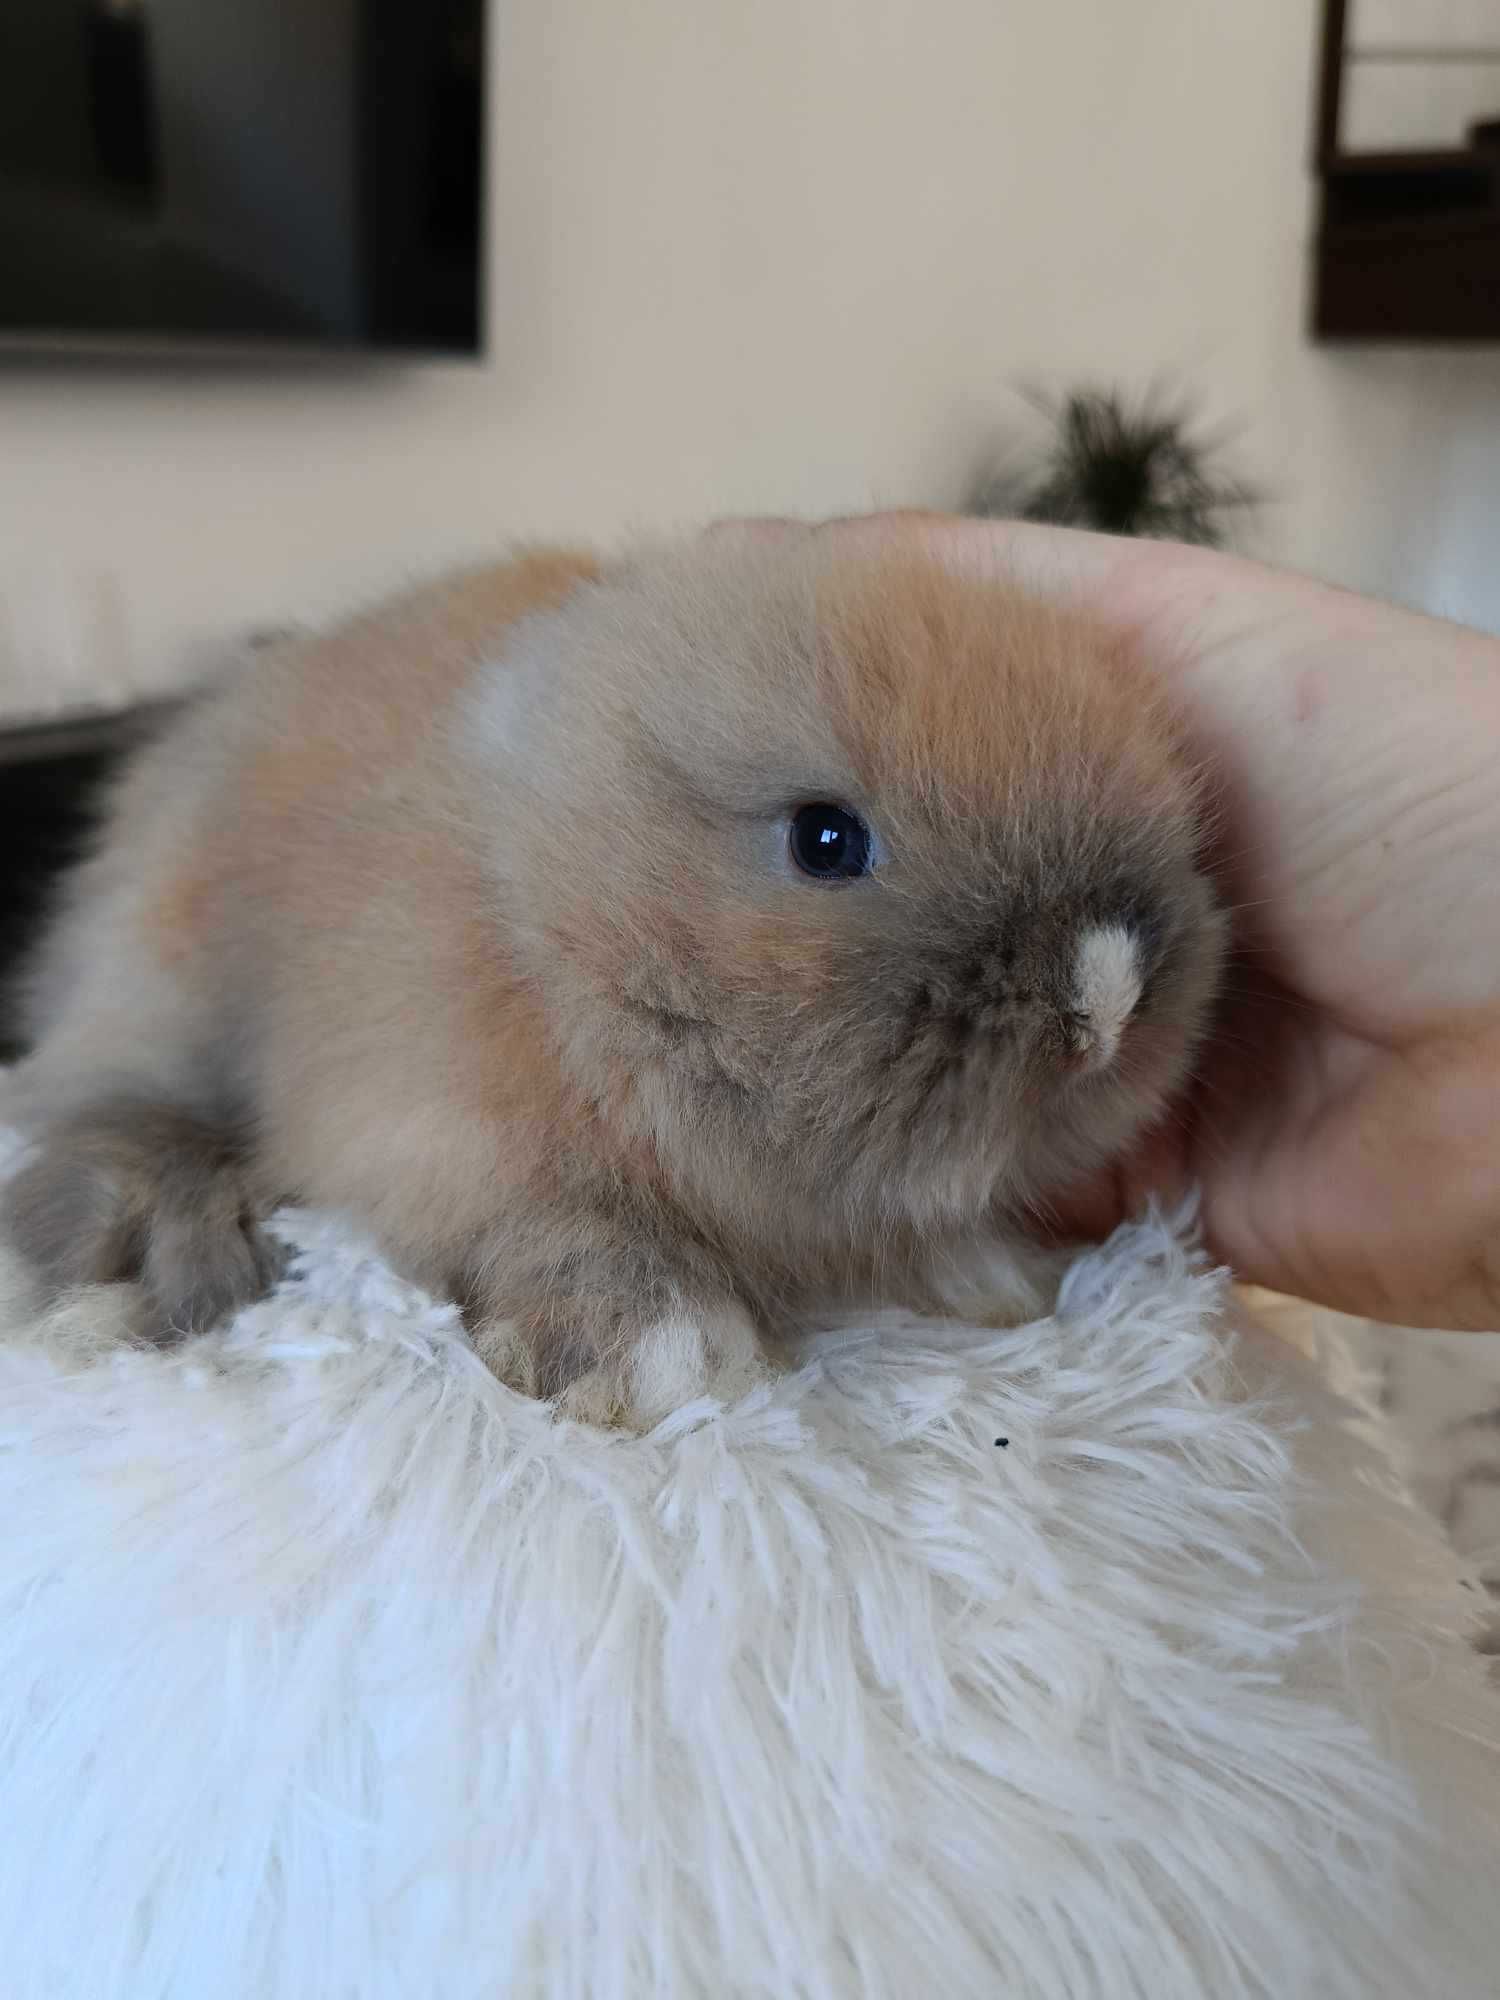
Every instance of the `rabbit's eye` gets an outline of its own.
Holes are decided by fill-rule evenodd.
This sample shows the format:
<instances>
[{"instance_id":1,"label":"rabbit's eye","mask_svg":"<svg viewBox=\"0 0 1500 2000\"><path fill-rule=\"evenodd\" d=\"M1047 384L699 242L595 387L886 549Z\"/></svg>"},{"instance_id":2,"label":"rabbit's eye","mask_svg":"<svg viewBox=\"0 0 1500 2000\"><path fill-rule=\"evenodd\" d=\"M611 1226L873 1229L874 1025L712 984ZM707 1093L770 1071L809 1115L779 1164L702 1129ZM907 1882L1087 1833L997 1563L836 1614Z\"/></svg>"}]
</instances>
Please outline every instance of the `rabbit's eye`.
<instances>
[{"instance_id":1,"label":"rabbit's eye","mask_svg":"<svg viewBox=\"0 0 1500 2000\"><path fill-rule=\"evenodd\" d=\"M814 802L797 809L790 822L789 843L794 864L807 876L824 881L843 881L866 875L873 864L873 842L869 830L857 816L843 807L827 802Z\"/></svg>"}]
</instances>

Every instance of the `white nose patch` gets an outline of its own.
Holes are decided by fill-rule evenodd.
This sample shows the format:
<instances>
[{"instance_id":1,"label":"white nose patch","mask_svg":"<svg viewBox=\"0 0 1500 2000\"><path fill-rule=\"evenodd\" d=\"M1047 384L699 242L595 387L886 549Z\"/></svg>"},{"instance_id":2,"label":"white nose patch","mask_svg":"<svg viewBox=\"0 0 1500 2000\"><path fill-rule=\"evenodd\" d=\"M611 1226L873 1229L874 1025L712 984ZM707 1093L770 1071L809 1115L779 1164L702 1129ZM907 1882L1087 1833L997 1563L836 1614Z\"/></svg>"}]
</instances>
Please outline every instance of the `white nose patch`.
<instances>
[{"instance_id":1,"label":"white nose patch","mask_svg":"<svg viewBox=\"0 0 1500 2000\"><path fill-rule=\"evenodd\" d=\"M1103 1067L1113 1059L1124 1029L1140 999L1143 984L1138 940L1125 926L1112 924L1087 927L1079 936L1074 966L1073 997L1075 1044L1091 1069Z\"/></svg>"}]
</instances>

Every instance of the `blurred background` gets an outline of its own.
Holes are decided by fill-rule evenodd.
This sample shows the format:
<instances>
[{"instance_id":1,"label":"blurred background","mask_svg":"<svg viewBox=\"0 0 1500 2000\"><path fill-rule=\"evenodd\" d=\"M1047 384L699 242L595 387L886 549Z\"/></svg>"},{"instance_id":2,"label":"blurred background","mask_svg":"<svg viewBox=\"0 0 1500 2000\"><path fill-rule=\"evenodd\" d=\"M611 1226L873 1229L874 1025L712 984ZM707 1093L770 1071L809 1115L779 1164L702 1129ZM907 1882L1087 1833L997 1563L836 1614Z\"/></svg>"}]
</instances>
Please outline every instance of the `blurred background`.
<instances>
[{"instance_id":1,"label":"blurred background","mask_svg":"<svg viewBox=\"0 0 1500 2000\"><path fill-rule=\"evenodd\" d=\"M505 0L0 0L0 979L23 943L56 863L75 846L93 785L163 697L238 649L519 537L616 537L743 511L814 515L902 504L1093 517L1131 532L1204 533L1327 577L1500 631L1500 0ZM1475 1546L1500 1534L1500 1348L1475 1388L1476 1346L1418 1390L1429 1495Z\"/></svg>"},{"instance_id":2,"label":"blurred background","mask_svg":"<svg viewBox=\"0 0 1500 2000\"><path fill-rule=\"evenodd\" d=\"M0 701L50 710L169 688L246 633L327 612L513 535L616 535L732 511L823 512L897 503L961 505L1016 413L1017 388L1168 381L1233 434L1239 463L1267 497L1246 537L1270 556L1496 628L1500 618L1500 222L1493 161L1470 132L1500 114L1500 7L1492 0L1021 0L629 0L416 0L0 0L0 611ZM1386 296L1336 298L1345 332L1317 339L1324 41L1338 15L1339 151L1426 162L1412 173L1344 172L1346 267L1387 276ZM1452 305L1467 293L1490 323L1455 329ZM276 350L225 352L238 332L278 339Z\"/></svg>"}]
</instances>

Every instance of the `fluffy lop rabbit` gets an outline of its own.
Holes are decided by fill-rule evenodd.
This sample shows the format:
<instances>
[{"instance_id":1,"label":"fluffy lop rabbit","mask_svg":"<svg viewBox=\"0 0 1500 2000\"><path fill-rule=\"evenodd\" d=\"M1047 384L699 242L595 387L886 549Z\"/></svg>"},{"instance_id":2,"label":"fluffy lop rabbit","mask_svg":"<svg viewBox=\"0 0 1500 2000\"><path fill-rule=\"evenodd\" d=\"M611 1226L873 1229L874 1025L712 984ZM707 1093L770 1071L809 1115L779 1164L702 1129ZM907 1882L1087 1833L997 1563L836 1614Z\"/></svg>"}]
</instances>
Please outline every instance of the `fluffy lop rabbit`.
<instances>
[{"instance_id":1,"label":"fluffy lop rabbit","mask_svg":"<svg viewBox=\"0 0 1500 2000\"><path fill-rule=\"evenodd\" d=\"M139 1276L159 1334L200 1329L267 1286L274 1267L260 1219L284 1197L327 1205L363 1221L403 1269L461 1299L478 1349L503 1377L591 1418L643 1421L706 1386L729 1392L764 1367L765 1343L800 1314L877 1296L922 1298L963 1239L996 1231L1024 1259L1027 1213L1052 1189L1117 1153L1183 1080L1216 989L1224 926L1203 865L1201 788L1149 669L1084 621L912 555L852 554L810 529L767 540L732 535L610 560L546 551L463 575L250 665L201 697L130 769L32 969L25 999L34 1046L16 1090L31 1160L5 1196L10 1231L49 1288Z\"/></svg>"}]
</instances>

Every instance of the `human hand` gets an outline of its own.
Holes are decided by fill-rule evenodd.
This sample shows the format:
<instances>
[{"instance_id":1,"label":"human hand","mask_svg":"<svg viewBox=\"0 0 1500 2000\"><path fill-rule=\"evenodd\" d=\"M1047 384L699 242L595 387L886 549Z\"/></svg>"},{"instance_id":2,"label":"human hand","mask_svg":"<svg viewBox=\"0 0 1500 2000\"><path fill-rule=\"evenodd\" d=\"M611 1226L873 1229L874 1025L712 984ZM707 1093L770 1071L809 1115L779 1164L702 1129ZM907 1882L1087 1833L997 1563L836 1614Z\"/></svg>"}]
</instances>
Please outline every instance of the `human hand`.
<instances>
[{"instance_id":1,"label":"human hand","mask_svg":"<svg viewBox=\"0 0 1500 2000\"><path fill-rule=\"evenodd\" d=\"M1022 524L965 521L933 515L889 515L829 524L824 533L920 545L955 569L1001 576L1084 608L1126 637L1168 678L1221 799L1220 883L1234 914L1237 947L1222 1018L1188 1098L1103 1185L1067 1193L1060 1210L1074 1227L1103 1228L1153 1190L1199 1182L1208 1245L1246 1280L1394 1323L1500 1328L1500 641L1215 552Z\"/></svg>"}]
</instances>

